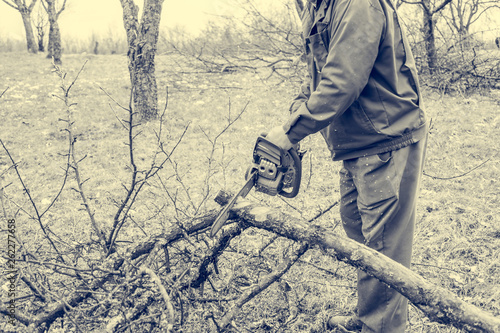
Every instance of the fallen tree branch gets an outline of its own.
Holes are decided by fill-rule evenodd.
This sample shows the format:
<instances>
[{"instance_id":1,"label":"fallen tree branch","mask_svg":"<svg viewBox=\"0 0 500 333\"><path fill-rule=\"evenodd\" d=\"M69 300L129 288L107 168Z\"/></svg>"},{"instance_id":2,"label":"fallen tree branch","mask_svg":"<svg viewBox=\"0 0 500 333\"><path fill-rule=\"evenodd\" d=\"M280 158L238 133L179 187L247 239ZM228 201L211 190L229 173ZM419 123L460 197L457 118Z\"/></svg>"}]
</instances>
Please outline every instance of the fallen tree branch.
<instances>
[{"instance_id":1,"label":"fallen tree branch","mask_svg":"<svg viewBox=\"0 0 500 333\"><path fill-rule=\"evenodd\" d=\"M305 221L271 208L252 203L241 198L231 210L240 218L242 223L272 232L295 241L308 242L311 246L316 245L333 251L332 255L348 264L364 271L390 286L399 292L423 312L430 320L449 325L471 332L500 332L500 319L473 305L466 303L454 294L438 286L432 284L416 273L376 251L355 241L338 235L325 228L309 224Z\"/></svg>"},{"instance_id":2,"label":"fallen tree branch","mask_svg":"<svg viewBox=\"0 0 500 333\"><path fill-rule=\"evenodd\" d=\"M217 271L217 262L218 258L223 252L227 247L232 239L241 234L242 230L241 226L235 225L225 231L222 236L218 238L215 245L211 248L209 253L204 257L198 269L198 273L189 285L190 287L195 288L199 288L207 279L212 273L212 270L208 268L211 262Z\"/></svg>"},{"instance_id":3,"label":"fallen tree branch","mask_svg":"<svg viewBox=\"0 0 500 333\"><path fill-rule=\"evenodd\" d=\"M150 276L151 280L153 280L157 286L164 301L167 308L167 325L166 332L168 333L172 331L175 321L175 316L174 309L172 305L170 296L163 285L160 279L157 275L152 269L146 267L142 267L138 274L146 274Z\"/></svg>"},{"instance_id":4,"label":"fallen tree branch","mask_svg":"<svg viewBox=\"0 0 500 333\"><path fill-rule=\"evenodd\" d=\"M131 325L130 321L134 321L138 319L141 314L153 303L155 299L152 292L148 291L143 294L135 300L135 306L127 312L122 312L118 315L110 319L107 324L105 330L106 333L113 333L118 331L120 325L125 324L125 327L129 327Z\"/></svg>"}]
</instances>

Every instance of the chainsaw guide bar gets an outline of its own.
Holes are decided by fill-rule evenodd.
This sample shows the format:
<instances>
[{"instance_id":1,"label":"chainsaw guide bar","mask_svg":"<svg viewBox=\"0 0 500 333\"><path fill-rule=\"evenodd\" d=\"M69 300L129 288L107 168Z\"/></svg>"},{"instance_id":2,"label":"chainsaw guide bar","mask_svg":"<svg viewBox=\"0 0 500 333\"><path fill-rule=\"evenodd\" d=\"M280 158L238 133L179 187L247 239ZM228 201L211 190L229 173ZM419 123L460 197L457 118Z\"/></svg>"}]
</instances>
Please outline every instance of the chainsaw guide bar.
<instances>
[{"instance_id":1,"label":"chainsaw guide bar","mask_svg":"<svg viewBox=\"0 0 500 333\"><path fill-rule=\"evenodd\" d=\"M238 198L240 197L244 198L248 194L255 184L255 179L258 172L254 171L241 189L223 209L219 213L211 229L210 236L213 238L216 234L222 227L225 223L229 217L230 211L233 206Z\"/></svg>"}]
</instances>

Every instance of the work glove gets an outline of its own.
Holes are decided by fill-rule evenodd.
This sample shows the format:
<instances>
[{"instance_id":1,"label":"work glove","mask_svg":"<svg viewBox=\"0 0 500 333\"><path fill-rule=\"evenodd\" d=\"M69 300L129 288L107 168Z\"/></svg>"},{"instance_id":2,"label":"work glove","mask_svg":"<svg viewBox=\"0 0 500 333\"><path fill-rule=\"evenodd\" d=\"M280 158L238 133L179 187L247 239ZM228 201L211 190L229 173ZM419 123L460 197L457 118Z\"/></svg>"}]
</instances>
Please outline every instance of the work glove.
<instances>
[{"instance_id":1,"label":"work glove","mask_svg":"<svg viewBox=\"0 0 500 333\"><path fill-rule=\"evenodd\" d=\"M276 126L266 133L262 133L261 136L265 137L267 140L273 143L282 149L286 151L290 150L294 146L289 139L284 130L282 126Z\"/></svg>"}]
</instances>

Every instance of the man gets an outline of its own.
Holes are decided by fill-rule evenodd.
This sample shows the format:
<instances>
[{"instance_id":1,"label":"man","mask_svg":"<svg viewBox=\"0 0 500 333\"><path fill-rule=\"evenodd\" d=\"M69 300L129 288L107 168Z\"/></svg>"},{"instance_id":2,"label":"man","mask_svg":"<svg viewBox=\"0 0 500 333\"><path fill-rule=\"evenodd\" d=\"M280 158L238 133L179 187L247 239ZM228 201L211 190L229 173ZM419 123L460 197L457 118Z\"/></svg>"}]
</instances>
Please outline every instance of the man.
<instances>
[{"instance_id":1,"label":"man","mask_svg":"<svg viewBox=\"0 0 500 333\"><path fill-rule=\"evenodd\" d=\"M321 131L334 160L343 160L343 168L340 173L341 216L347 236L360 242L409 267L410 263L417 193L422 167L427 131L425 115L421 107L421 99L414 60L408 43L402 31L397 14L390 0L309 0L302 15L303 32L309 76L290 108L291 114L284 125L273 128L267 135L268 139L284 149L288 149L310 134ZM358 271L358 314L352 317L334 317L329 319L330 328L339 325L366 333L371 332L394 333L406 331L407 302L403 296L371 276Z\"/></svg>"}]
</instances>

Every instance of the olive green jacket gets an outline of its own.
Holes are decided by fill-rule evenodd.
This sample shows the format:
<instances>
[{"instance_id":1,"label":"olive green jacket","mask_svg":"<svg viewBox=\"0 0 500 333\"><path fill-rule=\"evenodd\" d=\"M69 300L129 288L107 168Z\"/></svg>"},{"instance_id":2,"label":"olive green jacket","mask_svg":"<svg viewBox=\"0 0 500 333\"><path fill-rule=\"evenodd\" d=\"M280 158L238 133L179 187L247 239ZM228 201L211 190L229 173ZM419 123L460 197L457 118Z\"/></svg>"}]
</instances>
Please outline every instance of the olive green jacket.
<instances>
[{"instance_id":1,"label":"olive green jacket","mask_svg":"<svg viewBox=\"0 0 500 333\"><path fill-rule=\"evenodd\" d=\"M319 0L308 2L302 16L303 34L310 77L302 86L299 94L290 107L292 114L284 126L285 131L291 142L295 144L306 136L321 130L331 152L334 160L342 160L394 150L417 142L426 135L426 124L425 115L421 107L421 99L415 64L409 45L402 31L397 14L390 0Z\"/></svg>"}]
</instances>

